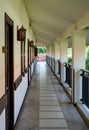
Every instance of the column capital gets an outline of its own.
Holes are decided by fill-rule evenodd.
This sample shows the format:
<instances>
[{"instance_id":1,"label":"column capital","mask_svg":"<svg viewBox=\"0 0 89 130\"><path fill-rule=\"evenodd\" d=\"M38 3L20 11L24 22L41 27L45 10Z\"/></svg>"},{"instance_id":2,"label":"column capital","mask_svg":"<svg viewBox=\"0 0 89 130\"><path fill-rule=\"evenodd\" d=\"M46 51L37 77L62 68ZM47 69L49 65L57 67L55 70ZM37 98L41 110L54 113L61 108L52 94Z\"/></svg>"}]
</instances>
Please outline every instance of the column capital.
<instances>
[{"instance_id":1,"label":"column capital","mask_svg":"<svg viewBox=\"0 0 89 130\"><path fill-rule=\"evenodd\" d=\"M87 32L85 31L87 30L80 29L77 29L73 30L71 37L72 36L73 37L77 37L75 36L80 37L86 37Z\"/></svg>"}]
</instances>

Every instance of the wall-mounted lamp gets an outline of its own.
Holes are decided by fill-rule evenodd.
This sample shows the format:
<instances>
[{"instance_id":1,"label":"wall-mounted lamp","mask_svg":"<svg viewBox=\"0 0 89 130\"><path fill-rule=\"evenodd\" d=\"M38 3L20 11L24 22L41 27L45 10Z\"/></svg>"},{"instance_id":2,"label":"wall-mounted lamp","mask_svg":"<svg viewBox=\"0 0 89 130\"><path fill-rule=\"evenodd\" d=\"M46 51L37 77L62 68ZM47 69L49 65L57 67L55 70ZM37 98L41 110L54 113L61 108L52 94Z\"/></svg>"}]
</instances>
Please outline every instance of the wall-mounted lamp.
<instances>
[{"instance_id":1,"label":"wall-mounted lamp","mask_svg":"<svg viewBox=\"0 0 89 130\"><path fill-rule=\"evenodd\" d=\"M22 26L19 30L17 25L17 27L17 40L20 41L25 41L26 37L26 29Z\"/></svg>"}]
</instances>

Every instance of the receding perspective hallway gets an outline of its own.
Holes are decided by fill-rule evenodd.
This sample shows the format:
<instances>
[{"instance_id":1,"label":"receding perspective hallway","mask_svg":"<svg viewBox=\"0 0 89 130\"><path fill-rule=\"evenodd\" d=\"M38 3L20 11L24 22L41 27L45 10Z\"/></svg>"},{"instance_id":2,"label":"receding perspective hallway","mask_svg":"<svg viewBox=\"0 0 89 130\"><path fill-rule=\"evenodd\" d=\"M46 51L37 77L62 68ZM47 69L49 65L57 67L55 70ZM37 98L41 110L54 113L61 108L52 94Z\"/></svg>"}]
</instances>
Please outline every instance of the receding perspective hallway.
<instances>
[{"instance_id":1,"label":"receding perspective hallway","mask_svg":"<svg viewBox=\"0 0 89 130\"><path fill-rule=\"evenodd\" d=\"M59 83L56 78L53 74L51 70L46 63L47 62L37 62L37 65L35 71L33 75L32 80L23 105L21 112L15 127L15 130L89 130L81 117L78 112L69 99L65 93L62 87Z\"/></svg>"}]
</instances>

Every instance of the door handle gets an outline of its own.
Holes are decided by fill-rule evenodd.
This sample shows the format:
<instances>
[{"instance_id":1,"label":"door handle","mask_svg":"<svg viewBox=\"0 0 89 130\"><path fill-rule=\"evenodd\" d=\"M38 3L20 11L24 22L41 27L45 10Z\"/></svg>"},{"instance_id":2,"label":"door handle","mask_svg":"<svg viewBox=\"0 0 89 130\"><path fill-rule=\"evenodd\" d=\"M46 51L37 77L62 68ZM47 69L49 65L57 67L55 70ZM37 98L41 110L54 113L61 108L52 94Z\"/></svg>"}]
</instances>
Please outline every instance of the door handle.
<instances>
[{"instance_id":1,"label":"door handle","mask_svg":"<svg viewBox=\"0 0 89 130\"><path fill-rule=\"evenodd\" d=\"M6 87L6 90L8 90L8 87Z\"/></svg>"}]
</instances>

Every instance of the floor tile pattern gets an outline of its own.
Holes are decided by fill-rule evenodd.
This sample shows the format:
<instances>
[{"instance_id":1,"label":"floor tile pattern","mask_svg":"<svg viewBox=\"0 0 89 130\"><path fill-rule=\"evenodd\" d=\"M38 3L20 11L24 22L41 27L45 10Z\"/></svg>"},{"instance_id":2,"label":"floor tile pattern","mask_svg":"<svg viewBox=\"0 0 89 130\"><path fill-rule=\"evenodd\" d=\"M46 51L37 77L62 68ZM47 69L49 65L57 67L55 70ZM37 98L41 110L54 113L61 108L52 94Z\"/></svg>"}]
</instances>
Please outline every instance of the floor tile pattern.
<instances>
[{"instance_id":1,"label":"floor tile pattern","mask_svg":"<svg viewBox=\"0 0 89 130\"><path fill-rule=\"evenodd\" d=\"M37 65L36 69L32 78L32 80L27 93L23 106L21 110L20 115L16 124L15 129L16 130L89 130L81 117L65 93L61 85L60 85L50 69L47 65L46 62L38 62Z\"/></svg>"}]
</instances>

